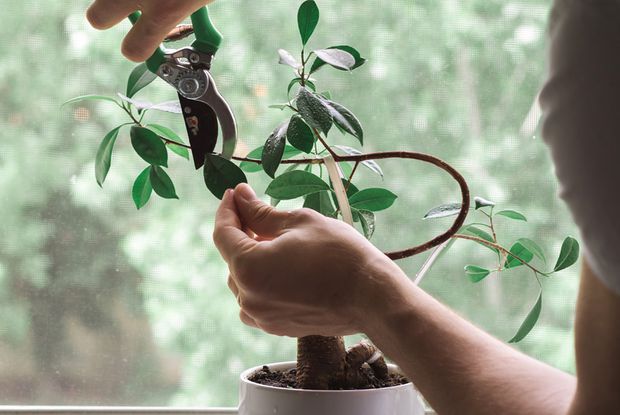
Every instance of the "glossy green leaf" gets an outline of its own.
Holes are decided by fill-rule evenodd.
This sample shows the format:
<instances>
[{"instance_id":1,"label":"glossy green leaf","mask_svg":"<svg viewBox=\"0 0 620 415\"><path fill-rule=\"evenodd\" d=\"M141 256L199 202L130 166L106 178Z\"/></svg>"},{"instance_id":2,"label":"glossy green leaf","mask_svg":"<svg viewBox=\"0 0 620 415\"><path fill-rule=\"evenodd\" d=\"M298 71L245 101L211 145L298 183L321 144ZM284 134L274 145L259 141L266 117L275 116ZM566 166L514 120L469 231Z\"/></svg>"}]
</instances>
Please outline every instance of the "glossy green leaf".
<instances>
[{"instance_id":1,"label":"glossy green leaf","mask_svg":"<svg viewBox=\"0 0 620 415\"><path fill-rule=\"evenodd\" d=\"M325 134L327 134L331 128L332 122L332 116L329 111L322 102L321 99L307 89L302 87L299 90L296 101L299 112L307 124Z\"/></svg>"},{"instance_id":2,"label":"glossy green leaf","mask_svg":"<svg viewBox=\"0 0 620 415\"><path fill-rule=\"evenodd\" d=\"M525 221L527 222L527 218L522 214L516 211L512 210L503 210L496 213L494 214L506 217L514 220Z\"/></svg>"},{"instance_id":3,"label":"glossy green leaf","mask_svg":"<svg viewBox=\"0 0 620 415\"><path fill-rule=\"evenodd\" d=\"M491 207L495 206L495 203L481 197L476 197L474 198L475 206L475 210L477 210L484 207Z\"/></svg>"},{"instance_id":4,"label":"glossy green leaf","mask_svg":"<svg viewBox=\"0 0 620 415\"><path fill-rule=\"evenodd\" d=\"M111 158L113 149L120 130L123 126L119 126L108 132L101 142L96 155L95 162L95 174L98 185L102 186L108 174L111 164Z\"/></svg>"},{"instance_id":5,"label":"glossy green leaf","mask_svg":"<svg viewBox=\"0 0 620 415\"><path fill-rule=\"evenodd\" d=\"M271 177L274 178L283 156L286 142L286 133L288 128L289 122L287 121L278 126L272 133L267 140L263 149L261 157L262 165L263 170Z\"/></svg>"},{"instance_id":6,"label":"glossy green leaf","mask_svg":"<svg viewBox=\"0 0 620 415\"><path fill-rule=\"evenodd\" d=\"M515 268L523 265L524 264L515 257L518 257L527 263L531 262L534 256L534 254L520 242L516 242L510 249L510 252L512 255L509 254L503 268L508 269Z\"/></svg>"},{"instance_id":7,"label":"glossy green leaf","mask_svg":"<svg viewBox=\"0 0 620 415\"><path fill-rule=\"evenodd\" d=\"M171 129L165 126L156 124L150 124L145 126L161 137L173 141L177 143L184 144L183 139L175 132ZM189 160L190 156L189 150L187 148L173 143L167 142L166 145L168 148L176 154L184 158Z\"/></svg>"},{"instance_id":8,"label":"glossy green leaf","mask_svg":"<svg viewBox=\"0 0 620 415\"><path fill-rule=\"evenodd\" d=\"M152 188L150 178L151 166L149 166L139 174L134 183L132 189L132 197L136 206L138 210L142 208L147 203L150 198L152 192Z\"/></svg>"},{"instance_id":9,"label":"glossy green leaf","mask_svg":"<svg viewBox=\"0 0 620 415\"><path fill-rule=\"evenodd\" d=\"M334 123L346 132L358 139L363 146L363 139L364 133L360 122L352 112L343 106L335 102L323 99L323 102L332 117Z\"/></svg>"},{"instance_id":10,"label":"glossy green leaf","mask_svg":"<svg viewBox=\"0 0 620 415\"><path fill-rule=\"evenodd\" d=\"M336 210L330 198L330 191L321 191L306 195L305 200L303 207L311 209L317 211L325 216L334 218L336 215Z\"/></svg>"},{"instance_id":11,"label":"glossy green leaf","mask_svg":"<svg viewBox=\"0 0 620 415\"><path fill-rule=\"evenodd\" d=\"M509 343L515 343L519 342L525 338L536 324L539 318L541 312L542 306L542 292L540 292L537 300L533 308L531 309L526 318L512 339L509 340Z\"/></svg>"},{"instance_id":12,"label":"glossy green leaf","mask_svg":"<svg viewBox=\"0 0 620 415\"><path fill-rule=\"evenodd\" d=\"M441 205L432 209L426 213L423 219L433 219L446 217L458 215L461 211L462 205L461 203L450 203L448 204Z\"/></svg>"},{"instance_id":13,"label":"glossy green leaf","mask_svg":"<svg viewBox=\"0 0 620 415\"><path fill-rule=\"evenodd\" d=\"M378 163L373 160L366 160L362 162L362 165L383 178L384 175L382 170ZM335 145L334 148L338 149L349 155L361 155L362 152L352 147L340 145Z\"/></svg>"},{"instance_id":14,"label":"glossy green leaf","mask_svg":"<svg viewBox=\"0 0 620 415\"><path fill-rule=\"evenodd\" d=\"M301 5L298 11L298 25L302 43L305 46L312 35L318 23L320 15L319 8L314 0L306 0Z\"/></svg>"},{"instance_id":15,"label":"glossy green leaf","mask_svg":"<svg viewBox=\"0 0 620 415\"><path fill-rule=\"evenodd\" d=\"M120 106L119 102L115 99L111 97L107 96L98 95L94 95L90 94L92 95L86 95L75 97L64 102L61 106L64 106L79 102L86 101L103 101L112 102Z\"/></svg>"},{"instance_id":16,"label":"glossy green leaf","mask_svg":"<svg viewBox=\"0 0 620 415\"><path fill-rule=\"evenodd\" d=\"M157 194L163 198L168 199L178 199L174 185L171 179L164 169L158 166L152 166L150 173L150 179L151 185L153 189Z\"/></svg>"},{"instance_id":17,"label":"glossy green leaf","mask_svg":"<svg viewBox=\"0 0 620 415\"><path fill-rule=\"evenodd\" d=\"M493 243L494 241L492 236L487 232L475 226L471 225L467 225L459 230L459 233L467 235L474 236L489 242ZM491 250L496 253L500 253L496 248L492 247L480 242L475 241L486 248Z\"/></svg>"},{"instance_id":18,"label":"glossy green leaf","mask_svg":"<svg viewBox=\"0 0 620 415\"><path fill-rule=\"evenodd\" d=\"M464 268L466 274L469 278L471 282L476 283L481 281L490 274L490 270L478 266L472 265L468 265Z\"/></svg>"},{"instance_id":19,"label":"glossy green leaf","mask_svg":"<svg viewBox=\"0 0 620 415\"><path fill-rule=\"evenodd\" d=\"M266 189L265 193L274 198L281 200L289 200L293 199L324 190L330 190L329 185L320 178L313 174L308 172L295 170L283 174L275 178Z\"/></svg>"},{"instance_id":20,"label":"glossy green leaf","mask_svg":"<svg viewBox=\"0 0 620 415\"><path fill-rule=\"evenodd\" d=\"M544 262L546 262L546 258L542 249L537 243L530 239L526 238L521 238L516 241L520 243L537 257Z\"/></svg>"},{"instance_id":21,"label":"glossy green leaf","mask_svg":"<svg viewBox=\"0 0 620 415\"><path fill-rule=\"evenodd\" d=\"M314 146L315 140L316 140L311 128L303 121L302 117L296 114L291 117L286 134L286 137L289 143L294 147L306 153L310 153Z\"/></svg>"},{"instance_id":22,"label":"glossy green leaf","mask_svg":"<svg viewBox=\"0 0 620 415\"><path fill-rule=\"evenodd\" d=\"M299 69L301 66L300 62L298 62L296 58L289 52L283 49L278 49L279 61L278 63L280 64L289 66L295 69Z\"/></svg>"},{"instance_id":23,"label":"glossy green leaf","mask_svg":"<svg viewBox=\"0 0 620 415\"><path fill-rule=\"evenodd\" d=\"M351 70L355 66L356 62L354 56L347 52L336 48L330 49L319 49L314 51L315 55L320 59L326 63L338 69Z\"/></svg>"},{"instance_id":24,"label":"glossy green leaf","mask_svg":"<svg viewBox=\"0 0 620 415\"><path fill-rule=\"evenodd\" d=\"M205 158L204 172L203 170L205 184L214 196L221 200L227 189L234 189L239 183L247 183L247 178L242 170L235 164L231 161L214 154L207 154Z\"/></svg>"},{"instance_id":25,"label":"glossy green leaf","mask_svg":"<svg viewBox=\"0 0 620 415\"><path fill-rule=\"evenodd\" d=\"M147 86L158 77L147 68L146 63L142 63L136 66L130 75L128 80L126 92L126 96L130 98L134 96L142 89Z\"/></svg>"},{"instance_id":26,"label":"glossy green leaf","mask_svg":"<svg viewBox=\"0 0 620 415\"><path fill-rule=\"evenodd\" d=\"M285 104L273 104L268 106L268 108L272 109L276 109L283 110L289 108L289 104L287 103Z\"/></svg>"},{"instance_id":27,"label":"glossy green leaf","mask_svg":"<svg viewBox=\"0 0 620 415\"><path fill-rule=\"evenodd\" d=\"M348 53L354 57L355 63L351 68L347 69L341 69L344 70L353 70L363 65L366 61L356 49L350 46L344 45L337 46L333 46L327 49L336 49L344 51ZM318 57L312 64L310 72L311 74L315 72L327 63Z\"/></svg>"},{"instance_id":28,"label":"glossy green leaf","mask_svg":"<svg viewBox=\"0 0 620 415\"><path fill-rule=\"evenodd\" d=\"M149 164L167 167L168 155L166 147L161 138L155 133L149 129L133 125L130 132L132 145L138 155L144 159Z\"/></svg>"},{"instance_id":29,"label":"glossy green leaf","mask_svg":"<svg viewBox=\"0 0 620 415\"><path fill-rule=\"evenodd\" d=\"M558 259L554 268L554 272L560 271L569 267L573 265L579 258L579 253L580 249L579 244L577 240L571 237L567 237L563 242L560 253Z\"/></svg>"},{"instance_id":30,"label":"glossy green leaf","mask_svg":"<svg viewBox=\"0 0 620 415\"><path fill-rule=\"evenodd\" d=\"M247 173L253 173L258 172L263 170L261 164L250 162L244 161L239 164L241 170ZM283 159L289 159L298 155L301 154L301 151L291 146L287 145L286 144L282 158ZM252 159L260 160L262 156L264 145L262 145L248 153L246 157Z\"/></svg>"},{"instance_id":31,"label":"glossy green leaf","mask_svg":"<svg viewBox=\"0 0 620 415\"><path fill-rule=\"evenodd\" d=\"M375 215L373 212L365 210L357 210L358 215L361 226L365 237L369 240L371 239L374 233L375 229L376 222Z\"/></svg>"},{"instance_id":32,"label":"glossy green leaf","mask_svg":"<svg viewBox=\"0 0 620 415\"><path fill-rule=\"evenodd\" d=\"M287 90L287 94L290 94L291 89L296 85L301 85L301 78L297 78L293 79L289 84ZM312 91L316 92L316 86L312 81L308 80L306 80L304 84L312 90Z\"/></svg>"},{"instance_id":33,"label":"glossy green leaf","mask_svg":"<svg viewBox=\"0 0 620 415\"><path fill-rule=\"evenodd\" d=\"M188 160L190 159L190 155L189 151L186 147L182 147L182 146L170 143L166 143L167 148L168 148L173 152L183 158Z\"/></svg>"},{"instance_id":34,"label":"glossy green leaf","mask_svg":"<svg viewBox=\"0 0 620 415\"><path fill-rule=\"evenodd\" d=\"M360 210L366 210L374 212L386 209L393 205L398 196L386 189L378 188L371 188L362 190L352 195L349 199L350 207Z\"/></svg>"}]
</instances>

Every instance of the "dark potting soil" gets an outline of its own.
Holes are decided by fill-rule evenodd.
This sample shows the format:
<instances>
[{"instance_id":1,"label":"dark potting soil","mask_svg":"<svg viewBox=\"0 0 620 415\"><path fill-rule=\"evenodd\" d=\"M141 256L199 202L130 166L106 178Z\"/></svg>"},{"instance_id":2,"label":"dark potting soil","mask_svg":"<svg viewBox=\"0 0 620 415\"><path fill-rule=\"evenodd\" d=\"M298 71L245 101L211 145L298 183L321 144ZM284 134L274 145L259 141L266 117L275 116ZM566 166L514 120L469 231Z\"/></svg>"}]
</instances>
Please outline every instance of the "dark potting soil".
<instances>
[{"instance_id":1,"label":"dark potting soil","mask_svg":"<svg viewBox=\"0 0 620 415\"><path fill-rule=\"evenodd\" d=\"M296 369L294 368L283 371L277 370L272 371L268 366L263 366L263 368L249 376L248 380L262 385L285 388L298 389L296 382ZM361 369L363 377L366 382L360 386L354 387L342 387L332 389L334 390L371 389L384 388L405 384L410 382L407 378L399 374L390 374L387 380L383 380L376 378L371 368L364 365Z\"/></svg>"}]
</instances>

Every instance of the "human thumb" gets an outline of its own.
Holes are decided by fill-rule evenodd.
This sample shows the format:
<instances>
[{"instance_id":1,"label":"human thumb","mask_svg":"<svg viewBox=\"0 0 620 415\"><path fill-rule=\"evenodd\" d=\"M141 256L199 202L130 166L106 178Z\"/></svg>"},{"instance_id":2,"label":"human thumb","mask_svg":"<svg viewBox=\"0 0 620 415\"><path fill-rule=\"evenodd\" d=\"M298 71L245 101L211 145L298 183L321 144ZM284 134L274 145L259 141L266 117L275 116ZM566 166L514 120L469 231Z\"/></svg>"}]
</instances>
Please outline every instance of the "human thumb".
<instances>
[{"instance_id":1,"label":"human thumb","mask_svg":"<svg viewBox=\"0 0 620 415\"><path fill-rule=\"evenodd\" d=\"M240 184L235 188L234 195L235 202L240 219L244 226L250 229L260 237L264 237L273 238L279 236L285 228L290 213L276 210L275 208L261 201L256 195L250 186L246 184Z\"/></svg>"}]
</instances>

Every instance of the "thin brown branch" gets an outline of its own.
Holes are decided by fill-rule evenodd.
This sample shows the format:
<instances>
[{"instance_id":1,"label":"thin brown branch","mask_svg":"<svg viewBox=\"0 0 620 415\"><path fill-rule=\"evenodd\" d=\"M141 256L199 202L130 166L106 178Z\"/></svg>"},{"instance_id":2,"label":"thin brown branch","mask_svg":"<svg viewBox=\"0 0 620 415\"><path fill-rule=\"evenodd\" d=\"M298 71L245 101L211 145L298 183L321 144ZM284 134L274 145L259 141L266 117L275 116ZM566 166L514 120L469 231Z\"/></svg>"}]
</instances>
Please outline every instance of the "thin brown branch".
<instances>
[{"instance_id":1,"label":"thin brown branch","mask_svg":"<svg viewBox=\"0 0 620 415\"><path fill-rule=\"evenodd\" d=\"M344 191L348 193L349 187L351 186L353 177L360 163L361 162L356 162L349 177Z\"/></svg>"},{"instance_id":2,"label":"thin brown branch","mask_svg":"<svg viewBox=\"0 0 620 415\"><path fill-rule=\"evenodd\" d=\"M457 182L460 188L462 201L462 206L458 215L451 226L447 231L432 239L417 246L403 250L384 253L391 259L395 260L402 259L422 253L439 245L453 237L463 225L469 211L470 205L470 192L467 183L461 174L449 164L438 158L427 154L421 153L403 151L387 152L369 153L357 155L349 155L341 156L335 153L318 135L320 140L333 157L336 162L350 162L359 163L370 160L399 159L408 159L422 161L436 166L450 174ZM323 159L299 159L283 160L282 164L324 164ZM244 161L260 164L260 160L238 157L234 157L235 160Z\"/></svg>"}]
</instances>

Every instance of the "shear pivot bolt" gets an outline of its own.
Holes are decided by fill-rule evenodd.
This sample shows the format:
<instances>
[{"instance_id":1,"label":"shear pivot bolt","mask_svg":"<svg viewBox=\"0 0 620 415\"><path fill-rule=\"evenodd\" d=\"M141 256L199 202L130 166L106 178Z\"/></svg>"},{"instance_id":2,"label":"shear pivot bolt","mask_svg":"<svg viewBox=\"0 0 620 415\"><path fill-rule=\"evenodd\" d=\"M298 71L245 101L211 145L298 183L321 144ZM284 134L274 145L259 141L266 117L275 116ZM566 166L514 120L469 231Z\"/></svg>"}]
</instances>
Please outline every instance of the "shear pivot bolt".
<instances>
[{"instance_id":1,"label":"shear pivot bolt","mask_svg":"<svg viewBox=\"0 0 620 415\"><path fill-rule=\"evenodd\" d=\"M197 92L200 86L198 81L195 79L187 78L189 79L182 79L179 83L179 89L182 93L187 94L193 94Z\"/></svg>"},{"instance_id":2,"label":"shear pivot bolt","mask_svg":"<svg viewBox=\"0 0 620 415\"><path fill-rule=\"evenodd\" d=\"M195 64L199 62L200 61L200 57L199 54L195 53L191 53L189 56L189 59L191 63Z\"/></svg>"}]
</instances>

